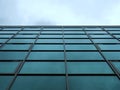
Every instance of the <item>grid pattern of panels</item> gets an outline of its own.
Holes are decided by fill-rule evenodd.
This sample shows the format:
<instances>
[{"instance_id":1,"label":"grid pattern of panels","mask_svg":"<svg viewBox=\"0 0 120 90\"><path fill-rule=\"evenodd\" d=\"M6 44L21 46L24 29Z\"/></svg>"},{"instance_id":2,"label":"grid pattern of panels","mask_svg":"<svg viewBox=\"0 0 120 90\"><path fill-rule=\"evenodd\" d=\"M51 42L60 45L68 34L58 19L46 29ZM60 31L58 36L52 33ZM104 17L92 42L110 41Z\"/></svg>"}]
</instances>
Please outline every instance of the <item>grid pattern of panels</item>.
<instances>
[{"instance_id":1,"label":"grid pattern of panels","mask_svg":"<svg viewBox=\"0 0 120 90\"><path fill-rule=\"evenodd\" d=\"M120 88L120 51L120 27L116 26L117 27L107 26L32 26L26 26L22 27L12 26L1 26L0 29L0 90L89 90L102 90L119 90Z\"/></svg>"}]
</instances>

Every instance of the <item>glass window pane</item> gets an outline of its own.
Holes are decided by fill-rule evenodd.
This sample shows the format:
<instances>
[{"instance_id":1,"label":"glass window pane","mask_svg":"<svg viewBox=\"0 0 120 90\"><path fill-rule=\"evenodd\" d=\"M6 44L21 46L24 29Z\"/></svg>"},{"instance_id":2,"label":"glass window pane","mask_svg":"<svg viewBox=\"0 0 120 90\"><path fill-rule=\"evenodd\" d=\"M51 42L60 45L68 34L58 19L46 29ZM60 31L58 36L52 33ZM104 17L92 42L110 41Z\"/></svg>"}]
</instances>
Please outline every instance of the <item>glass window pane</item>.
<instances>
[{"instance_id":1,"label":"glass window pane","mask_svg":"<svg viewBox=\"0 0 120 90\"><path fill-rule=\"evenodd\" d=\"M85 34L85 32L83 31L64 31L64 34L74 34L72 35L77 34Z\"/></svg>"},{"instance_id":2,"label":"glass window pane","mask_svg":"<svg viewBox=\"0 0 120 90\"><path fill-rule=\"evenodd\" d=\"M0 31L0 34L13 34L17 33L17 31Z\"/></svg>"},{"instance_id":3,"label":"glass window pane","mask_svg":"<svg viewBox=\"0 0 120 90\"><path fill-rule=\"evenodd\" d=\"M0 39L0 43L4 43L9 39Z\"/></svg>"},{"instance_id":4,"label":"glass window pane","mask_svg":"<svg viewBox=\"0 0 120 90\"><path fill-rule=\"evenodd\" d=\"M107 64L108 63L102 62L68 62L68 73L76 74L80 73L81 74L98 74L103 73L101 74L113 73L111 69Z\"/></svg>"},{"instance_id":5,"label":"glass window pane","mask_svg":"<svg viewBox=\"0 0 120 90\"><path fill-rule=\"evenodd\" d=\"M108 30L120 30L119 26L118 28L116 27L107 27L103 29Z\"/></svg>"},{"instance_id":6,"label":"glass window pane","mask_svg":"<svg viewBox=\"0 0 120 90\"><path fill-rule=\"evenodd\" d=\"M12 39L7 43L33 43L35 40L36 39Z\"/></svg>"},{"instance_id":7,"label":"glass window pane","mask_svg":"<svg viewBox=\"0 0 120 90\"><path fill-rule=\"evenodd\" d=\"M13 36L14 35L0 35L0 38L9 38Z\"/></svg>"},{"instance_id":8,"label":"glass window pane","mask_svg":"<svg viewBox=\"0 0 120 90\"><path fill-rule=\"evenodd\" d=\"M92 42L88 39L65 39L65 43L90 43Z\"/></svg>"},{"instance_id":9,"label":"glass window pane","mask_svg":"<svg viewBox=\"0 0 120 90\"><path fill-rule=\"evenodd\" d=\"M117 38L120 38L120 35L113 35Z\"/></svg>"},{"instance_id":10,"label":"glass window pane","mask_svg":"<svg viewBox=\"0 0 120 90\"><path fill-rule=\"evenodd\" d=\"M36 38L36 35L16 35L15 38Z\"/></svg>"},{"instance_id":11,"label":"glass window pane","mask_svg":"<svg viewBox=\"0 0 120 90\"><path fill-rule=\"evenodd\" d=\"M20 73L33 73L46 74L58 74L63 73L61 74L65 73L65 67L64 62L26 62L23 67Z\"/></svg>"},{"instance_id":12,"label":"glass window pane","mask_svg":"<svg viewBox=\"0 0 120 90\"><path fill-rule=\"evenodd\" d=\"M62 38L62 35L40 35L39 38Z\"/></svg>"},{"instance_id":13,"label":"glass window pane","mask_svg":"<svg viewBox=\"0 0 120 90\"><path fill-rule=\"evenodd\" d=\"M113 38L109 35L89 35L93 38Z\"/></svg>"},{"instance_id":14,"label":"glass window pane","mask_svg":"<svg viewBox=\"0 0 120 90\"><path fill-rule=\"evenodd\" d=\"M65 27L63 28L66 32L66 30L82 30L82 28L80 27Z\"/></svg>"},{"instance_id":15,"label":"glass window pane","mask_svg":"<svg viewBox=\"0 0 120 90\"><path fill-rule=\"evenodd\" d=\"M115 39L91 39L96 43L120 43L120 42Z\"/></svg>"},{"instance_id":16,"label":"glass window pane","mask_svg":"<svg viewBox=\"0 0 120 90\"><path fill-rule=\"evenodd\" d=\"M37 34L41 32L39 31L23 31L19 32L19 34Z\"/></svg>"},{"instance_id":17,"label":"glass window pane","mask_svg":"<svg viewBox=\"0 0 120 90\"><path fill-rule=\"evenodd\" d=\"M62 27L52 27L54 28L48 27L44 27L43 30L62 30Z\"/></svg>"},{"instance_id":18,"label":"glass window pane","mask_svg":"<svg viewBox=\"0 0 120 90\"><path fill-rule=\"evenodd\" d=\"M66 53L67 57L67 60L103 60L99 53L97 52L68 52Z\"/></svg>"},{"instance_id":19,"label":"glass window pane","mask_svg":"<svg viewBox=\"0 0 120 90\"><path fill-rule=\"evenodd\" d=\"M27 54L26 52L0 52L0 60L23 60Z\"/></svg>"},{"instance_id":20,"label":"glass window pane","mask_svg":"<svg viewBox=\"0 0 120 90\"><path fill-rule=\"evenodd\" d=\"M42 31L41 34L62 34L62 31Z\"/></svg>"},{"instance_id":21,"label":"glass window pane","mask_svg":"<svg viewBox=\"0 0 120 90\"><path fill-rule=\"evenodd\" d=\"M66 90L65 84L66 86L65 81L65 77L63 76L58 76L60 77L56 76L26 76L28 77L24 76L18 76L16 80L11 89L12 90Z\"/></svg>"},{"instance_id":22,"label":"glass window pane","mask_svg":"<svg viewBox=\"0 0 120 90\"><path fill-rule=\"evenodd\" d=\"M87 31L88 34L107 34L107 32L103 31Z\"/></svg>"},{"instance_id":23,"label":"glass window pane","mask_svg":"<svg viewBox=\"0 0 120 90\"><path fill-rule=\"evenodd\" d=\"M63 50L63 45L34 45L33 50Z\"/></svg>"},{"instance_id":24,"label":"glass window pane","mask_svg":"<svg viewBox=\"0 0 120 90\"><path fill-rule=\"evenodd\" d=\"M94 45L66 45L66 50L96 50L96 49Z\"/></svg>"},{"instance_id":25,"label":"glass window pane","mask_svg":"<svg viewBox=\"0 0 120 90\"><path fill-rule=\"evenodd\" d=\"M120 60L120 52L102 52L108 61L109 60Z\"/></svg>"},{"instance_id":26,"label":"glass window pane","mask_svg":"<svg viewBox=\"0 0 120 90\"><path fill-rule=\"evenodd\" d=\"M11 76L0 76L0 90L6 90L6 89L8 86L13 77Z\"/></svg>"},{"instance_id":27,"label":"glass window pane","mask_svg":"<svg viewBox=\"0 0 120 90\"><path fill-rule=\"evenodd\" d=\"M88 38L87 35L64 35L64 38Z\"/></svg>"},{"instance_id":28,"label":"glass window pane","mask_svg":"<svg viewBox=\"0 0 120 90\"><path fill-rule=\"evenodd\" d=\"M31 45L17 45L11 44L7 44L5 45L1 48L0 49L1 50L28 50L30 46Z\"/></svg>"},{"instance_id":29,"label":"glass window pane","mask_svg":"<svg viewBox=\"0 0 120 90\"><path fill-rule=\"evenodd\" d=\"M85 28L85 30L101 30L103 29L96 27L92 27L94 28L88 27L90 28Z\"/></svg>"},{"instance_id":30,"label":"glass window pane","mask_svg":"<svg viewBox=\"0 0 120 90\"><path fill-rule=\"evenodd\" d=\"M98 46L102 49L100 50L120 50L120 45L114 44L116 45L100 45Z\"/></svg>"},{"instance_id":31,"label":"glass window pane","mask_svg":"<svg viewBox=\"0 0 120 90\"><path fill-rule=\"evenodd\" d=\"M36 43L63 43L63 40L61 39L38 39Z\"/></svg>"},{"instance_id":32,"label":"glass window pane","mask_svg":"<svg viewBox=\"0 0 120 90\"><path fill-rule=\"evenodd\" d=\"M64 60L64 53L62 52L31 52L31 53L28 58L28 60Z\"/></svg>"},{"instance_id":33,"label":"glass window pane","mask_svg":"<svg viewBox=\"0 0 120 90\"><path fill-rule=\"evenodd\" d=\"M18 62L0 62L0 73L14 73L16 69L17 65L18 67Z\"/></svg>"},{"instance_id":34,"label":"glass window pane","mask_svg":"<svg viewBox=\"0 0 120 90\"><path fill-rule=\"evenodd\" d=\"M5 27L7 28L3 28L3 30L21 30L23 28L17 27Z\"/></svg>"},{"instance_id":35,"label":"glass window pane","mask_svg":"<svg viewBox=\"0 0 120 90\"><path fill-rule=\"evenodd\" d=\"M22 30L40 30L40 28L36 27L26 27Z\"/></svg>"},{"instance_id":36,"label":"glass window pane","mask_svg":"<svg viewBox=\"0 0 120 90\"><path fill-rule=\"evenodd\" d=\"M108 31L112 34L120 34L120 31Z\"/></svg>"},{"instance_id":37,"label":"glass window pane","mask_svg":"<svg viewBox=\"0 0 120 90\"><path fill-rule=\"evenodd\" d=\"M115 76L116 77L112 76L70 76L69 79L69 84L70 90L119 90L120 88L120 83L119 79Z\"/></svg>"}]
</instances>

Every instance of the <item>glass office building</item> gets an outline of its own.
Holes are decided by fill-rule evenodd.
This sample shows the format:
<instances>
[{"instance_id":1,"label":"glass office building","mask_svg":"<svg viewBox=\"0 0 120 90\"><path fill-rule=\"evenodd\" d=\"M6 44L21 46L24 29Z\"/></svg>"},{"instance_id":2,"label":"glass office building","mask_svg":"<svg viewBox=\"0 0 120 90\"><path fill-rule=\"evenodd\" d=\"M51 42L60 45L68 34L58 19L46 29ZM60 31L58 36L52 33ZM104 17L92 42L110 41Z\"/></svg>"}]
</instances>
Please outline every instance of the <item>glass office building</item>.
<instances>
[{"instance_id":1,"label":"glass office building","mask_svg":"<svg viewBox=\"0 0 120 90\"><path fill-rule=\"evenodd\" d=\"M0 90L120 90L120 26L0 26Z\"/></svg>"}]
</instances>

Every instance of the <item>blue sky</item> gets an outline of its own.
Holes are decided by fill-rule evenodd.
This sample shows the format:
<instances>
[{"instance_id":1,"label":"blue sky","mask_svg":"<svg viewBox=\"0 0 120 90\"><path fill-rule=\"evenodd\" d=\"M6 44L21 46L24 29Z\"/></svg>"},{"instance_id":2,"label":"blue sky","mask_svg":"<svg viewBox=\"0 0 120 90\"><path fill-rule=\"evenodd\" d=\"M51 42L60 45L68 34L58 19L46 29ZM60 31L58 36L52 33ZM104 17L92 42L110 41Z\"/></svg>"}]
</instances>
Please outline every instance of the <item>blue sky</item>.
<instances>
[{"instance_id":1,"label":"blue sky","mask_svg":"<svg viewBox=\"0 0 120 90\"><path fill-rule=\"evenodd\" d=\"M0 0L0 25L120 25L120 0Z\"/></svg>"}]
</instances>

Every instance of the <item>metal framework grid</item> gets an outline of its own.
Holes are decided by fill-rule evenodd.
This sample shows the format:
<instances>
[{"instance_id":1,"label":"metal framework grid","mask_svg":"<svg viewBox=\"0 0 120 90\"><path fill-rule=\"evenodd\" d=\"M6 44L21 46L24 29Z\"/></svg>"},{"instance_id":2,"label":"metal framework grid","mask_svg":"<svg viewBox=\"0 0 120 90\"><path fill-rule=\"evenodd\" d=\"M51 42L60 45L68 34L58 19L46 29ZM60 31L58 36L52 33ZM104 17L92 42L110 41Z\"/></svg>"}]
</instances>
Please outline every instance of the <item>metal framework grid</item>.
<instances>
[{"instance_id":1,"label":"metal framework grid","mask_svg":"<svg viewBox=\"0 0 120 90\"><path fill-rule=\"evenodd\" d=\"M0 26L0 78L12 76L11 77L13 78L9 80L10 81L6 80L7 84L5 83L5 86L3 86L4 83L0 83L0 90L14 90L17 80L18 82L17 78L22 77L31 76L36 77L40 77L44 76L49 77L55 76L53 77L65 77L65 86L64 90L78 90L79 88L75 89L71 87L75 87L71 85L72 80L68 77L80 77L84 76L89 77L103 77L101 76L108 77L114 77L119 83L117 83L119 86L113 87L116 89L114 90L118 90L120 89L120 72L119 73L120 67L120 27L118 26ZM53 63L54 68L51 69L49 65L48 63ZM41 88L43 89L50 90L45 87ZM32 64L34 63L38 63L40 64L33 65ZM48 66L42 66L42 63L46 65L48 65ZM59 63L64 65L59 67ZM83 66L81 65L82 63L87 65ZM77 85L81 87L79 83L76 83ZM22 89L27 90L24 86ZM83 88L81 88L81 90L86 90ZM58 66L54 65L56 64L57 62ZM97 87L96 90L100 90ZM34 88L38 87L39 86L35 86ZM17 63L16 65L13 63ZM56 69L54 72L55 67ZM97 70L94 69L96 68Z\"/></svg>"}]
</instances>

